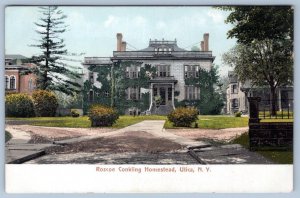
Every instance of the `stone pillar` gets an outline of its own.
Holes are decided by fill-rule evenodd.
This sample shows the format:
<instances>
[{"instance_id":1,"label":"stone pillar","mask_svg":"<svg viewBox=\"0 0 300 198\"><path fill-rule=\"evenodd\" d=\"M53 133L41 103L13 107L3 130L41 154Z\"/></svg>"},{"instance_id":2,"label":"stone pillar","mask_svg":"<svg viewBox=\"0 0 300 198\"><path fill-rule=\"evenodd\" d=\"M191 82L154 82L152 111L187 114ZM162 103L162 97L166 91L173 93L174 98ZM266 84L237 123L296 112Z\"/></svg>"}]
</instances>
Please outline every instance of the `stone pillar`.
<instances>
[{"instance_id":1,"label":"stone pillar","mask_svg":"<svg viewBox=\"0 0 300 198\"><path fill-rule=\"evenodd\" d=\"M261 99L260 97L248 97L249 104L249 108L250 114L249 123L259 123L260 119L259 118L259 103Z\"/></svg>"}]
</instances>

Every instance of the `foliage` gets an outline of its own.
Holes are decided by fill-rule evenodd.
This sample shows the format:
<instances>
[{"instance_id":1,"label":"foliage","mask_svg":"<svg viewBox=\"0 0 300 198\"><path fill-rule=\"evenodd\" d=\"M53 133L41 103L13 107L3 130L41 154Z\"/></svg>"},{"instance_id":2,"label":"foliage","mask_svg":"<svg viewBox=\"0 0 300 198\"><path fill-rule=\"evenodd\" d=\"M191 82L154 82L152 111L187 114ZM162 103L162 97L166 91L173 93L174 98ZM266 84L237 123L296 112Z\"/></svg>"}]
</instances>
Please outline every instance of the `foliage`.
<instances>
[{"instance_id":1,"label":"foliage","mask_svg":"<svg viewBox=\"0 0 300 198\"><path fill-rule=\"evenodd\" d=\"M231 12L226 21L234 25L234 26L228 33L229 38L238 38L238 45L223 56L224 62L235 67L235 71L242 82L246 80L252 81L253 85L269 85L270 89L272 104L272 115L276 115L276 105L275 101L276 97L275 91L278 86L284 86L293 82L293 36L294 32L293 23L293 18L294 12L291 6L237 6L220 8L223 9L231 11Z\"/></svg>"},{"instance_id":2,"label":"foliage","mask_svg":"<svg viewBox=\"0 0 300 198\"><path fill-rule=\"evenodd\" d=\"M48 6L46 7L40 7L41 17L38 22L34 23L37 27L36 31L39 35L40 39L38 44L30 45L33 47L35 47L41 50L41 54L37 56L33 56L30 61L30 62L34 63L37 67L32 68L31 72L35 73L37 76L37 88L42 90L46 90L59 91L69 95L71 95L75 92L79 92L81 86L77 81L77 79L81 78L81 75L75 71L80 68L69 65L65 61L73 61L65 56L70 56L65 48L64 39L61 38L62 33L66 32L66 27L68 27L64 25L64 20L66 17L61 10L58 10L57 6Z\"/></svg>"},{"instance_id":3,"label":"foliage","mask_svg":"<svg viewBox=\"0 0 300 198\"><path fill-rule=\"evenodd\" d=\"M240 112L236 112L235 115L235 117L241 117L242 113Z\"/></svg>"},{"instance_id":4,"label":"foliage","mask_svg":"<svg viewBox=\"0 0 300 198\"><path fill-rule=\"evenodd\" d=\"M83 94L74 92L72 95L68 95L64 93L60 92L55 92L55 94L57 98L59 106L59 108L65 108L70 109L75 108L77 109L82 108L82 95Z\"/></svg>"},{"instance_id":5,"label":"foliage","mask_svg":"<svg viewBox=\"0 0 300 198\"><path fill-rule=\"evenodd\" d=\"M239 117L227 116L223 116L217 115L219 116L204 115L200 115L202 116L198 116L198 122L197 120L198 126L199 128L206 129L220 129L229 128L246 127L248 126L248 122L249 118L245 117ZM166 128L176 128L170 121L166 121L165 125L163 126Z\"/></svg>"},{"instance_id":6,"label":"foliage","mask_svg":"<svg viewBox=\"0 0 300 198\"><path fill-rule=\"evenodd\" d=\"M5 100L5 104L6 116L19 117L31 117L35 116L34 107L31 97L29 95L20 93L15 93L17 94L10 94L6 95Z\"/></svg>"},{"instance_id":7,"label":"foliage","mask_svg":"<svg viewBox=\"0 0 300 198\"><path fill-rule=\"evenodd\" d=\"M101 105L92 105L89 111L89 112L88 116L91 122L91 126L93 127L106 126L112 126L116 121L119 117L119 116L116 110L110 107L106 107Z\"/></svg>"},{"instance_id":8,"label":"foliage","mask_svg":"<svg viewBox=\"0 0 300 198\"><path fill-rule=\"evenodd\" d=\"M290 6L226 6L224 7L218 7L224 10L231 11L225 22L228 23L234 24L234 26L228 33L228 38L237 38L238 43L248 44L252 42L254 39L259 40L280 40L288 38L293 39L294 25L293 26L294 20L293 22L294 9Z\"/></svg>"},{"instance_id":9,"label":"foliage","mask_svg":"<svg viewBox=\"0 0 300 198\"><path fill-rule=\"evenodd\" d=\"M275 115L276 111L276 106L275 102L276 98L276 88L280 86L284 86L293 83L293 62L292 57L291 44L287 41L282 40L282 41L269 40L259 41L256 40L247 46L242 44L238 44L232 49L228 52L223 55L223 61L227 64L234 67L234 70L238 77L240 81L244 82L249 79L253 85L259 86L268 85L270 89L272 105L272 115Z\"/></svg>"},{"instance_id":10,"label":"foliage","mask_svg":"<svg viewBox=\"0 0 300 198\"><path fill-rule=\"evenodd\" d=\"M74 109L72 109L71 112L71 116L74 117L79 117L80 115L78 110Z\"/></svg>"},{"instance_id":11,"label":"foliage","mask_svg":"<svg viewBox=\"0 0 300 198\"><path fill-rule=\"evenodd\" d=\"M293 151L258 151L256 152L271 160L276 163L281 164L292 164L293 162ZM249 134L247 133L243 133L243 134L239 136L235 139L230 142L232 144L240 144L246 148L248 149L249 147Z\"/></svg>"},{"instance_id":12,"label":"foliage","mask_svg":"<svg viewBox=\"0 0 300 198\"><path fill-rule=\"evenodd\" d=\"M56 97L54 93L50 91L42 90L35 90L32 95L34 107L35 111L37 116L48 117L55 116L58 105L58 102Z\"/></svg>"},{"instance_id":13,"label":"foliage","mask_svg":"<svg viewBox=\"0 0 300 198\"><path fill-rule=\"evenodd\" d=\"M12 135L7 131L5 131L5 143L9 141L12 137Z\"/></svg>"},{"instance_id":14,"label":"foliage","mask_svg":"<svg viewBox=\"0 0 300 198\"><path fill-rule=\"evenodd\" d=\"M192 123L196 121L198 118L198 110L194 108L189 108L179 107L174 110L168 115L168 119L175 125L173 126L180 127L190 127Z\"/></svg>"},{"instance_id":15,"label":"foliage","mask_svg":"<svg viewBox=\"0 0 300 198\"><path fill-rule=\"evenodd\" d=\"M181 102L176 102L176 106L192 106L196 107L200 110L200 114L205 115L213 115L220 114L222 107L223 109L224 103L224 99L222 95L221 90L218 90L218 87L215 86L219 84L218 66L213 65L209 71L205 69L200 68L199 73L199 77L197 78L189 78L185 79L185 84L188 85L192 85L199 86L200 88L200 100L190 100L192 101L185 100Z\"/></svg>"},{"instance_id":16,"label":"foliage","mask_svg":"<svg viewBox=\"0 0 300 198\"><path fill-rule=\"evenodd\" d=\"M87 116L83 116L76 118L74 118L70 116L65 116L67 117L45 117L23 118L7 118L7 121L20 120L25 123L29 125L39 126L54 127L61 127L82 128L90 128L91 126L91 122ZM112 127L115 128L121 128L129 126L145 120L167 120L166 116L151 115L147 116L134 116L124 115L119 117L119 118Z\"/></svg>"}]
</instances>

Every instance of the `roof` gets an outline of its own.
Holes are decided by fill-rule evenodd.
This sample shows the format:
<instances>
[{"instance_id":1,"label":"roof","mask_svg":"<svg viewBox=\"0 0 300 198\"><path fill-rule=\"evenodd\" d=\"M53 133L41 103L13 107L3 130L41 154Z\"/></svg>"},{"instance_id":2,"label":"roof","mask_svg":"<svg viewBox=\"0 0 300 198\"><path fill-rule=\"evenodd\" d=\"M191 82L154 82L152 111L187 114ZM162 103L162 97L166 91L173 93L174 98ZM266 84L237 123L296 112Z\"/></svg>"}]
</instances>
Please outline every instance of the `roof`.
<instances>
[{"instance_id":1,"label":"roof","mask_svg":"<svg viewBox=\"0 0 300 198\"><path fill-rule=\"evenodd\" d=\"M177 45L177 43L176 38L174 41L162 40L151 40L150 38L149 45L147 48L139 50L137 51L155 51L155 49L171 49L173 51L188 51L182 48L179 48Z\"/></svg>"},{"instance_id":2,"label":"roof","mask_svg":"<svg viewBox=\"0 0 300 198\"><path fill-rule=\"evenodd\" d=\"M5 59L28 59L28 58L22 55L18 54L7 54L6 56L5 54Z\"/></svg>"}]
</instances>

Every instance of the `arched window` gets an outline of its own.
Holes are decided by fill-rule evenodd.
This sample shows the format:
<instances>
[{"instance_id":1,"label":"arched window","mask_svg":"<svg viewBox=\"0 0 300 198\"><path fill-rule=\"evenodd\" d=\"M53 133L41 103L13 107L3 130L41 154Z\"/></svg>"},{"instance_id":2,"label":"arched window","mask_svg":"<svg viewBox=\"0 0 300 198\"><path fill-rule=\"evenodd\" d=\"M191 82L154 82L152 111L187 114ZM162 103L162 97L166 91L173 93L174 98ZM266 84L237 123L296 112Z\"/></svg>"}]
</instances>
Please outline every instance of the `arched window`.
<instances>
[{"instance_id":1,"label":"arched window","mask_svg":"<svg viewBox=\"0 0 300 198\"><path fill-rule=\"evenodd\" d=\"M16 77L15 76L11 76L10 79L10 89L16 89Z\"/></svg>"},{"instance_id":2,"label":"arched window","mask_svg":"<svg viewBox=\"0 0 300 198\"><path fill-rule=\"evenodd\" d=\"M93 102L94 100L94 92L95 91L91 90L89 92L89 98L88 96L89 102Z\"/></svg>"},{"instance_id":3,"label":"arched window","mask_svg":"<svg viewBox=\"0 0 300 198\"><path fill-rule=\"evenodd\" d=\"M33 90L33 81L31 77L28 82L28 90Z\"/></svg>"},{"instance_id":4,"label":"arched window","mask_svg":"<svg viewBox=\"0 0 300 198\"><path fill-rule=\"evenodd\" d=\"M9 77L7 76L5 76L5 89L9 89Z\"/></svg>"}]
</instances>

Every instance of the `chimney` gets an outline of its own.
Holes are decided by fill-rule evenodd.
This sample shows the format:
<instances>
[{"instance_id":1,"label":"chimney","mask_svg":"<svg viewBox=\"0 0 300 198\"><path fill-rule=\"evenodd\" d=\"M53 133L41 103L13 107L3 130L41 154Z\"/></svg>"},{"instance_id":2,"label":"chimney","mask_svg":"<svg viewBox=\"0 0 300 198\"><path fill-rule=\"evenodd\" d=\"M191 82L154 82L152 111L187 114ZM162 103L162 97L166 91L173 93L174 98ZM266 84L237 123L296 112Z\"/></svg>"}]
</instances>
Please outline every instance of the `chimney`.
<instances>
[{"instance_id":1,"label":"chimney","mask_svg":"<svg viewBox=\"0 0 300 198\"><path fill-rule=\"evenodd\" d=\"M204 51L204 41L201 41L201 51Z\"/></svg>"},{"instance_id":2,"label":"chimney","mask_svg":"<svg viewBox=\"0 0 300 198\"><path fill-rule=\"evenodd\" d=\"M124 41L122 42L121 51L126 51L126 49L127 43Z\"/></svg>"},{"instance_id":3,"label":"chimney","mask_svg":"<svg viewBox=\"0 0 300 198\"><path fill-rule=\"evenodd\" d=\"M204 41L204 51L209 51L209 34L207 33L205 33L203 37Z\"/></svg>"},{"instance_id":4,"label":"chimney","mask_svg":"<svg viewBox=\"0 0 300 198\"><path fill-rule=\"evenodd\" d=\"M117 51L122 51L122 33L117 33L116 38L117 36Z\"/></svg>"}]
</instances>

